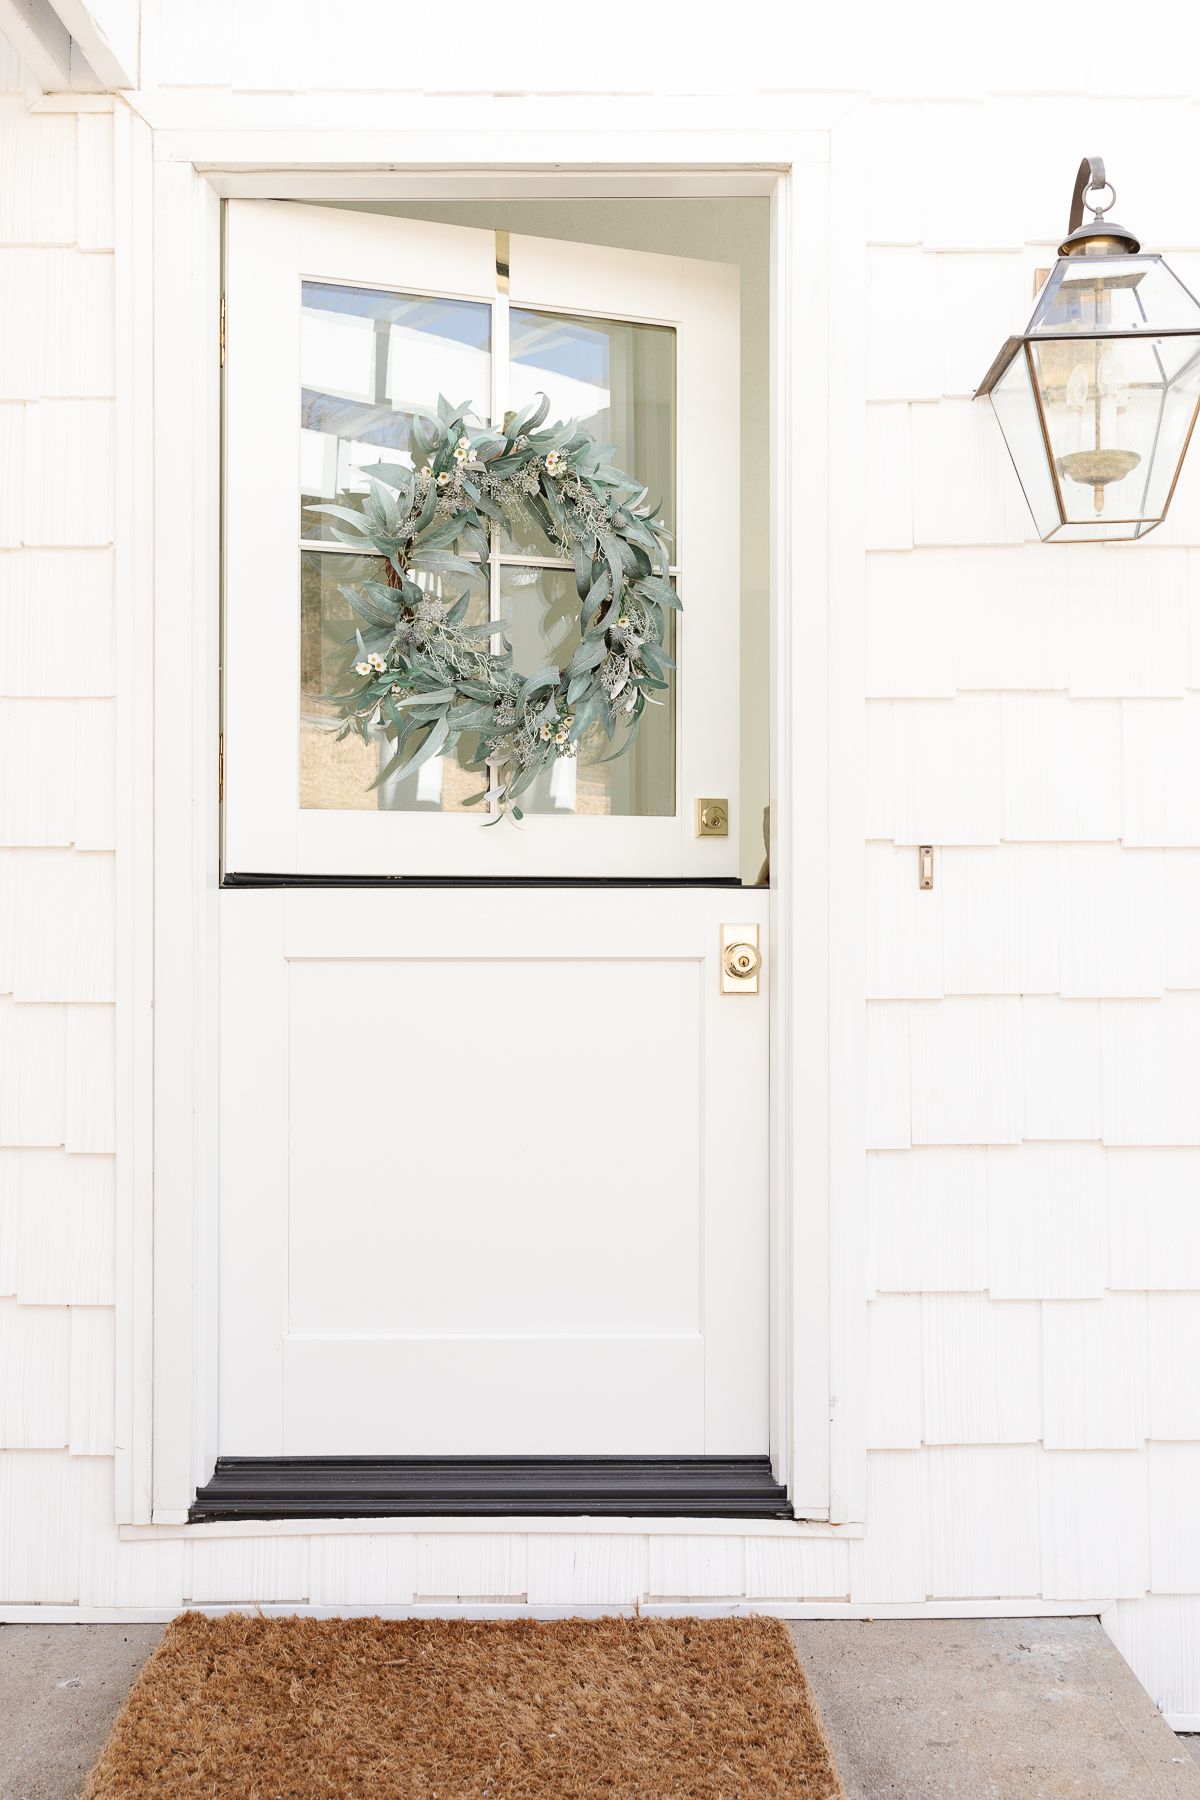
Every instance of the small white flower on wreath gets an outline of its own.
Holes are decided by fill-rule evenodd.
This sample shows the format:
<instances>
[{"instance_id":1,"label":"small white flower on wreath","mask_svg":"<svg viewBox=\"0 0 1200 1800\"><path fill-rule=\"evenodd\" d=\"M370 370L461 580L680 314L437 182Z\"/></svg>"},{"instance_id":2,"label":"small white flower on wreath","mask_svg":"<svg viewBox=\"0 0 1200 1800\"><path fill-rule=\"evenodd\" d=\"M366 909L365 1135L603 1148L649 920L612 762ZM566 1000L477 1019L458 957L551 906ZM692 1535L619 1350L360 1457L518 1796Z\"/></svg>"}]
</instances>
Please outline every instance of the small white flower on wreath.
<instances>
[{"instance_id":1,"label":"small white flower on wreath","mask_svg":"<svg viewBox=\"0 0 1200 1800\"><path fill-rule=\"evenodd\" d=\"M437 475L437 486L444 487L448 485L451 479L449 472L443 471Z\"/></svg>"},{"instance_id":2,"label":"small white flower on wreath","mask_svg":"<svg viewBox=\"0 0 1200 1800\"><path fill-rule=\"evenodd\" d=\"M468 437L463 434L456 443L454 451L454 457L457 464L461 468L473 460Z\"/></svg>"},{"instance_id":3,"label":"small white flower on wreath","mask_svg":"<svg viewBox=\"0 0 1200 1800\"><path fill-rule=\"evenodd\" d=\"M370 669L377 673L381 673L386 671L387 666L385 658L380 653L371 653L367 659Z\"/></svg>"},{"instance_id":4,"label":"small white flower on wreath","mask_svg":"<svg viewBox=\"0 0 1200 1800\"><path fill-rule=\"evenodd\" d=\"M543 723L540 728L539 735L541 741L548 742L554 734L549 723Z\"/></svg>"},{"instance_id":5,"label":"small white flower on wreath","mask_svg":"<svg viewBox=\"0 0 1200 1800\"><path fill-rule=\"evenodd\" d=\"M364 659L359 661L354 665L355 673L364 677L372 674L372 666L370 662Z\"/></svg>"},{"instance_id":6,"label":"small white flower on wreath","mask_svg":"<svg viewBox=\"0 0 1200 1800\"><path fill-rule=\"evenodd\" d=\"M551 450L546 454L545 465L547 474L556 478L564 473L566 466L566 460L562 458L557 450Z\"/></svg>"}]
</instances>

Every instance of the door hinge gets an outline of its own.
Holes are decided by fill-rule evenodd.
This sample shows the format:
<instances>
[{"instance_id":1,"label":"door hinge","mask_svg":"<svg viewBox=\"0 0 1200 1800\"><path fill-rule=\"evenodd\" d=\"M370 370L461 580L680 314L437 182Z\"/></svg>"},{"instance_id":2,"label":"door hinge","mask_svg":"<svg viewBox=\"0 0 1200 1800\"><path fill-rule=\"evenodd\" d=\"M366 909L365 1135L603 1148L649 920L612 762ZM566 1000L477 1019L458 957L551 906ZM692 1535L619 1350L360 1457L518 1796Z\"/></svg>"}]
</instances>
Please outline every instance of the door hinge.
<instances>
[{"instance_id":1,"label":"door hinge","mask_svg":"<svg viewBox=\"0 0 1200 1800\"><path fill-rule=\"evenodd\" d=\"M225 365L226 349L226 300L223 292L220 299L219 320L219 365L222 369Z\"/></svg>"},{"instance_id":2,"label":"door hinge","mask_svg":"<svg viewBox=\"0 0 1200 1800\"><path fill-rule=\"evenodd\" d=\"M223 799L223 732L219 735L218 758L218 799L219 805Z\"/></svg>"}]
</instances>

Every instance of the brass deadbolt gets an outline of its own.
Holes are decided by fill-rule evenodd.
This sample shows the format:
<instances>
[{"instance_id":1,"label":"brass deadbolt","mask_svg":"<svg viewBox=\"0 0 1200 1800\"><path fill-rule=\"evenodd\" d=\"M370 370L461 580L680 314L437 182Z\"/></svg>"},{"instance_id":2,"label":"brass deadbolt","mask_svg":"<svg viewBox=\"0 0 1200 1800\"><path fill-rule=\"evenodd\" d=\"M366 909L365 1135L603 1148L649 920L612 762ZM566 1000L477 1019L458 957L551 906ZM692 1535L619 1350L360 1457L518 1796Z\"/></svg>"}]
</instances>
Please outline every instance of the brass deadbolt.
<instances>
[{"instance_id":1,"label":"brass deadbolt","mask_svg":"<svg viewBox=\"0 0 1200 1800\"><path fill-rule=\"evenodd\" d=\"M696 833L698 837L717 836L728 836L729 822L729 811L727 799L719 798L706 798L696 801Z\"/></svg>"}]
</instances>

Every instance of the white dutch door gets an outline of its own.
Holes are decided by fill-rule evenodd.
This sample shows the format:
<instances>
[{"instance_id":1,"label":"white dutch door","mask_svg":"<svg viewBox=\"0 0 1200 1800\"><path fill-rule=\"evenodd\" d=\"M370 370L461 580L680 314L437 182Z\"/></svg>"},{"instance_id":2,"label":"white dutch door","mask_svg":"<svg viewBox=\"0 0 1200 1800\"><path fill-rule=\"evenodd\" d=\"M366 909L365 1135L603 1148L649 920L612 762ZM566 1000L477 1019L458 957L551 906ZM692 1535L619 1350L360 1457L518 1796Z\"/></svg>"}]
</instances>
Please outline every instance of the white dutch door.
<instances>
[{"instance_id":1,"label":"white dutch door","mask_svg":"<svg viewBox=\"0 0 1200 1800\"><path fill-rule=\"evenodd\" d=\"M723 940L767 932L767 893L735 886L738 833L737 607L738 285L729 266L286 203L230 202L227 239L226 490L218 1451L227 1455L759 1454L767 1447L767 991L722 976ZM360 507L373 463L413 464L413 409L469 401L481 429L546 393L552 419L579 419L661 502L678 598L669 647L678 666L628 754L610 762L591 732L521 795L522 819L498 816L495 773L472 771L460 751L391 778L392 747L375 730L339 739L333 700L355 655L355 616L342 590L381 572L315 506ZM503 630L518 672L568 664L581 636L575 569L530 515L493 534L486 574L420 577L445 602L468 590L470 617ZM728 836L698 835L697 800L728 801Z\"/></svg>"}]
</instances>

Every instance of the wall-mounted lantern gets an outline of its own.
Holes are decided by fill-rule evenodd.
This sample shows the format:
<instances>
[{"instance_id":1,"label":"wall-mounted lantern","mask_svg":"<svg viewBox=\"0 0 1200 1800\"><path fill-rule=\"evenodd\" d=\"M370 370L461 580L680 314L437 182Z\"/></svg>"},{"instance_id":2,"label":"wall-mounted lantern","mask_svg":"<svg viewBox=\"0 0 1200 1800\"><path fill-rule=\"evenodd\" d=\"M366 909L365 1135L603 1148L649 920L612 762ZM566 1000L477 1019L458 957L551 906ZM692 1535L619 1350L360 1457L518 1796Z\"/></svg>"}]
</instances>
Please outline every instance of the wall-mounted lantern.
<instances>
[{"instance_id":1,"label":"wall-mounted lantern","mask_svg":"<svg viewBox=\"0 0 1200 1800\"><path fill-rule=\"evenodd\" d=\"M1200 305L1158 255L1142 255L1135 235L1104 216L1116 200L1100 158L1084 158L1076 180L1067 237L1023 335L1006 340L975 396L989 396L1042 541L1137 540L1161 522L1167 513L1200 406ZM1081 223L1085 203L1094 216L1088 224Z\"/></svg>"}]
</instances>

